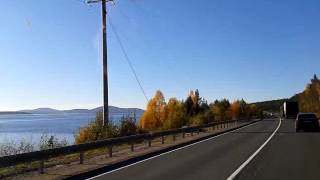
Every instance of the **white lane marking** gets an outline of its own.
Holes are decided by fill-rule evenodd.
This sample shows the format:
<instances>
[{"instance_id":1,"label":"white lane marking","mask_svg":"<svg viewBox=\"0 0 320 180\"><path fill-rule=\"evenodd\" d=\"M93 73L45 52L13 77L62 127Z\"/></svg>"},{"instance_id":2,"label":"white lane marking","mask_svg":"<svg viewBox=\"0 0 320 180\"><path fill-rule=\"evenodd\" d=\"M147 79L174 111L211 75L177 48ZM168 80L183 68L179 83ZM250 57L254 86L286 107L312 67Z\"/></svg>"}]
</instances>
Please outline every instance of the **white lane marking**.
<instances>
[{"instance_id":1,"label":"white lane marking","mask_svg":"<svg viewBox=\"0 0 320 180\"><path fill-rule=\"evenodd\" d=\"M200 143L208 141L214 139L223 135L228 134L235 131L257 124L258 123L254 123L228 132L223 133L213 137L196 142L179 148L175 149L172 150L164 153L158 154L160 155L153 156L149 158L139 161L136 162L119 168L115 169L99 175L90 178L87 180L90 180L106 175L123 169L149 160L159 157L163 155L165 155L173 152L176 151L190 147Z\"/></svg>"},{"instance_id":2,"label":"white lane marking","mask_svg":"<svg viewBox=\"0 0 320 180\"><path fill-rule=\"evenodd\" d=\"M257 156L257 155L267 144L272 138L278 130L279 129L281 125L282 120L280 117L279 123L277 127L273 133L271 135L257 150L242 164L226 179L229 180L233 180L245 167L246 166L252 161L255 156Z\"/></svg>"}]
</instances>

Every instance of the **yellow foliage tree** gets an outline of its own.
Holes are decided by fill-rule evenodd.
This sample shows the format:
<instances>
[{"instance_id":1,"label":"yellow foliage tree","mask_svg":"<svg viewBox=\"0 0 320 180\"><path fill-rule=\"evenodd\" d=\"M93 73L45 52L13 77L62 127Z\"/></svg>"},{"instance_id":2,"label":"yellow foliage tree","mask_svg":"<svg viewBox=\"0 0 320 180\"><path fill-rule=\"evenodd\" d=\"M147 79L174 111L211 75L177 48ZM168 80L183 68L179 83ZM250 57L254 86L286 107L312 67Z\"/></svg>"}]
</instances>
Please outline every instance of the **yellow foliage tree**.
<instances>
[{"instance_id":1,"label":"yellow foliage tree","mask_svg":"<svg viewBox=\"0 0 320 180\"><path fill-rule=\"evenodd\" d=\"M234 101L230 106L230 113L232 118L234 119L238 119L240 115L241 109L240 101L238 100Z\"/></svg>"},{"instance_id":2,"label":"yellow foliage tree","mask_svg":"<svg viewBox=\"0 0 320 180\"><path fill-rule=\"evenodd\" d=\"M139 124L143 129L152 130L158 129L161 128L165 119L165 108L166 104L165 99L162 92L159 89L155 94L154 96L148 103L146 110L142 116L141 116Z\"/></svg>"},{"instance_id":3,"label":"yellow foliage tree","mask_svg":"<svg viewBox=\"0 0 320 180\"><path fill-rule=\"evenodd\" d=\"M230 104L228 100L227 99L223 99L219 101L217 100L212 104L210 110L214 113L215 117L216 120L220 120L221 121L226 120L230 118L229 115L230 117Z\"/></svg>"},{"instance_id":4,"label":"yellow foliage tree","mask_svg":"<svg viewBox=\"0 0 320 180\"><path fill-rule=\"evenodd\" d=\"M303 92L297 95L297 99L299 103L299 108L301 112L314 112L318 114L319 117L320 115L320 80L315 74L312 80L311 78L311 83L309 83Z\"/></svg>"},{"instance_id":5,"label":"yellow foliage tree","mask_svg":"<svg viewBox=\"0 0 320 180\"><path fill-rule=\"evenodd\" d=\"M165 120L163 125L164 129L168 129L179 128L186 124L187 123L186 112L183 103L179 101L175 98L171 98L168 102L165 109Z\"/></svg>"},{"instance_id":6,"label":"yellow foliage tree","mask_svg":"<svg viewBox=\"0 0 320 180\"><path fill-rule=\"evenodd\" d=\"M255 104L251 104L249 107L249 117L251 117L251 118L258 115L258 109L256 105Z\"/></svg>"}]
</instances>

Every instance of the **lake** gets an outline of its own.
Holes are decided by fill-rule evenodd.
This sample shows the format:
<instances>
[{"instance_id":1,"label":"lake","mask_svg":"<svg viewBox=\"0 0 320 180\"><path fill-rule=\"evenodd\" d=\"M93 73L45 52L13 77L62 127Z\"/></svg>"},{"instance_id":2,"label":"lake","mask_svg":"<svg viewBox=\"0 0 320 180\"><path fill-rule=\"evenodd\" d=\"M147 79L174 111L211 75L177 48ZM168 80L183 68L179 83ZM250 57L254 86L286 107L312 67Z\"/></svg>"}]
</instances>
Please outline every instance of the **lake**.
<instances>
[{"instance_id":1,"label":"lake","mask_svg":"<svg viewBox=\"0 0 320 180\"><path fill-rule=\"evenodd\" d=\"M78 132L79 128L85 126L91 121L95 119L95 113L62 113L60 114L16 114L0 115L0 143L13 142L18 143L23 140L38 144L41 136L45 134L49 136L53 135L60 139L65 138L70 144L74 143L74 135ZM110 114L110 119L113 123L117 124L120 120L124 113L119 114L115 114Z\"/></svg>"}]
</instances>

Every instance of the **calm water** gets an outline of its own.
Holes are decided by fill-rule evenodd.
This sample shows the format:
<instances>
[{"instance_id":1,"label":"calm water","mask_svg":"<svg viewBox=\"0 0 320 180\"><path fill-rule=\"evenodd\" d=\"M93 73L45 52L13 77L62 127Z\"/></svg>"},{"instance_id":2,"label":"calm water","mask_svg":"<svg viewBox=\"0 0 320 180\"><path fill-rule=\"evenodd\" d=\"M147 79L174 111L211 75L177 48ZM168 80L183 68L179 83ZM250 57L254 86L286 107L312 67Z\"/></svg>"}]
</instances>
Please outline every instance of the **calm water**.
<instances>
[{"instance_id":1,"label":"calm water","mask_svg":"<svg viewBox=\"0 0 320 180\"><path fill-rule=\"evenodd\" d=\"M91 113L67 113L63 114L30 114L8 115L0 115L0 143L8 142L12 141L18 143L22 140L30 141L34 143L38 143L42 135L45 134L49 136L53 135L59 138L59 139L64 138L70 143L74 143L74 135L78 132L79 128L87 124L95 118L95 114ZM124 114L111 114L110 118L114 123L118 123L121 118Z\"/></svg>"}]
</instances>

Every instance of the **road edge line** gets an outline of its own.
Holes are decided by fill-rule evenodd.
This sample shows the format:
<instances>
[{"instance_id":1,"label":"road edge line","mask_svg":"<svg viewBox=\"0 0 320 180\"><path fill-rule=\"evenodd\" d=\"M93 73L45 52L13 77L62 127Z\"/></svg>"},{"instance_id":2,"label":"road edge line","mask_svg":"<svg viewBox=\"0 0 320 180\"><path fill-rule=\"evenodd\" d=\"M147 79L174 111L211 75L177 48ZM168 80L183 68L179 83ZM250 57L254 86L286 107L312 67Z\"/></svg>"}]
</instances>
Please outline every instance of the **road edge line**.
<instances>
[{"instance_id":1,"label":"road edge line","mask_svg":"<svg viewBox=\"0 0 320 180\"><path fill-rule=\"evenodd\" d=\"M273 137L276 133L280 127L281 125L282 119L280 118L277 128L275 130L269 137L255 152L243 163L226 179L228 180L232 180L236 178L239 174L258 154L268 143Z\"/></svg>"}]
</instances>

